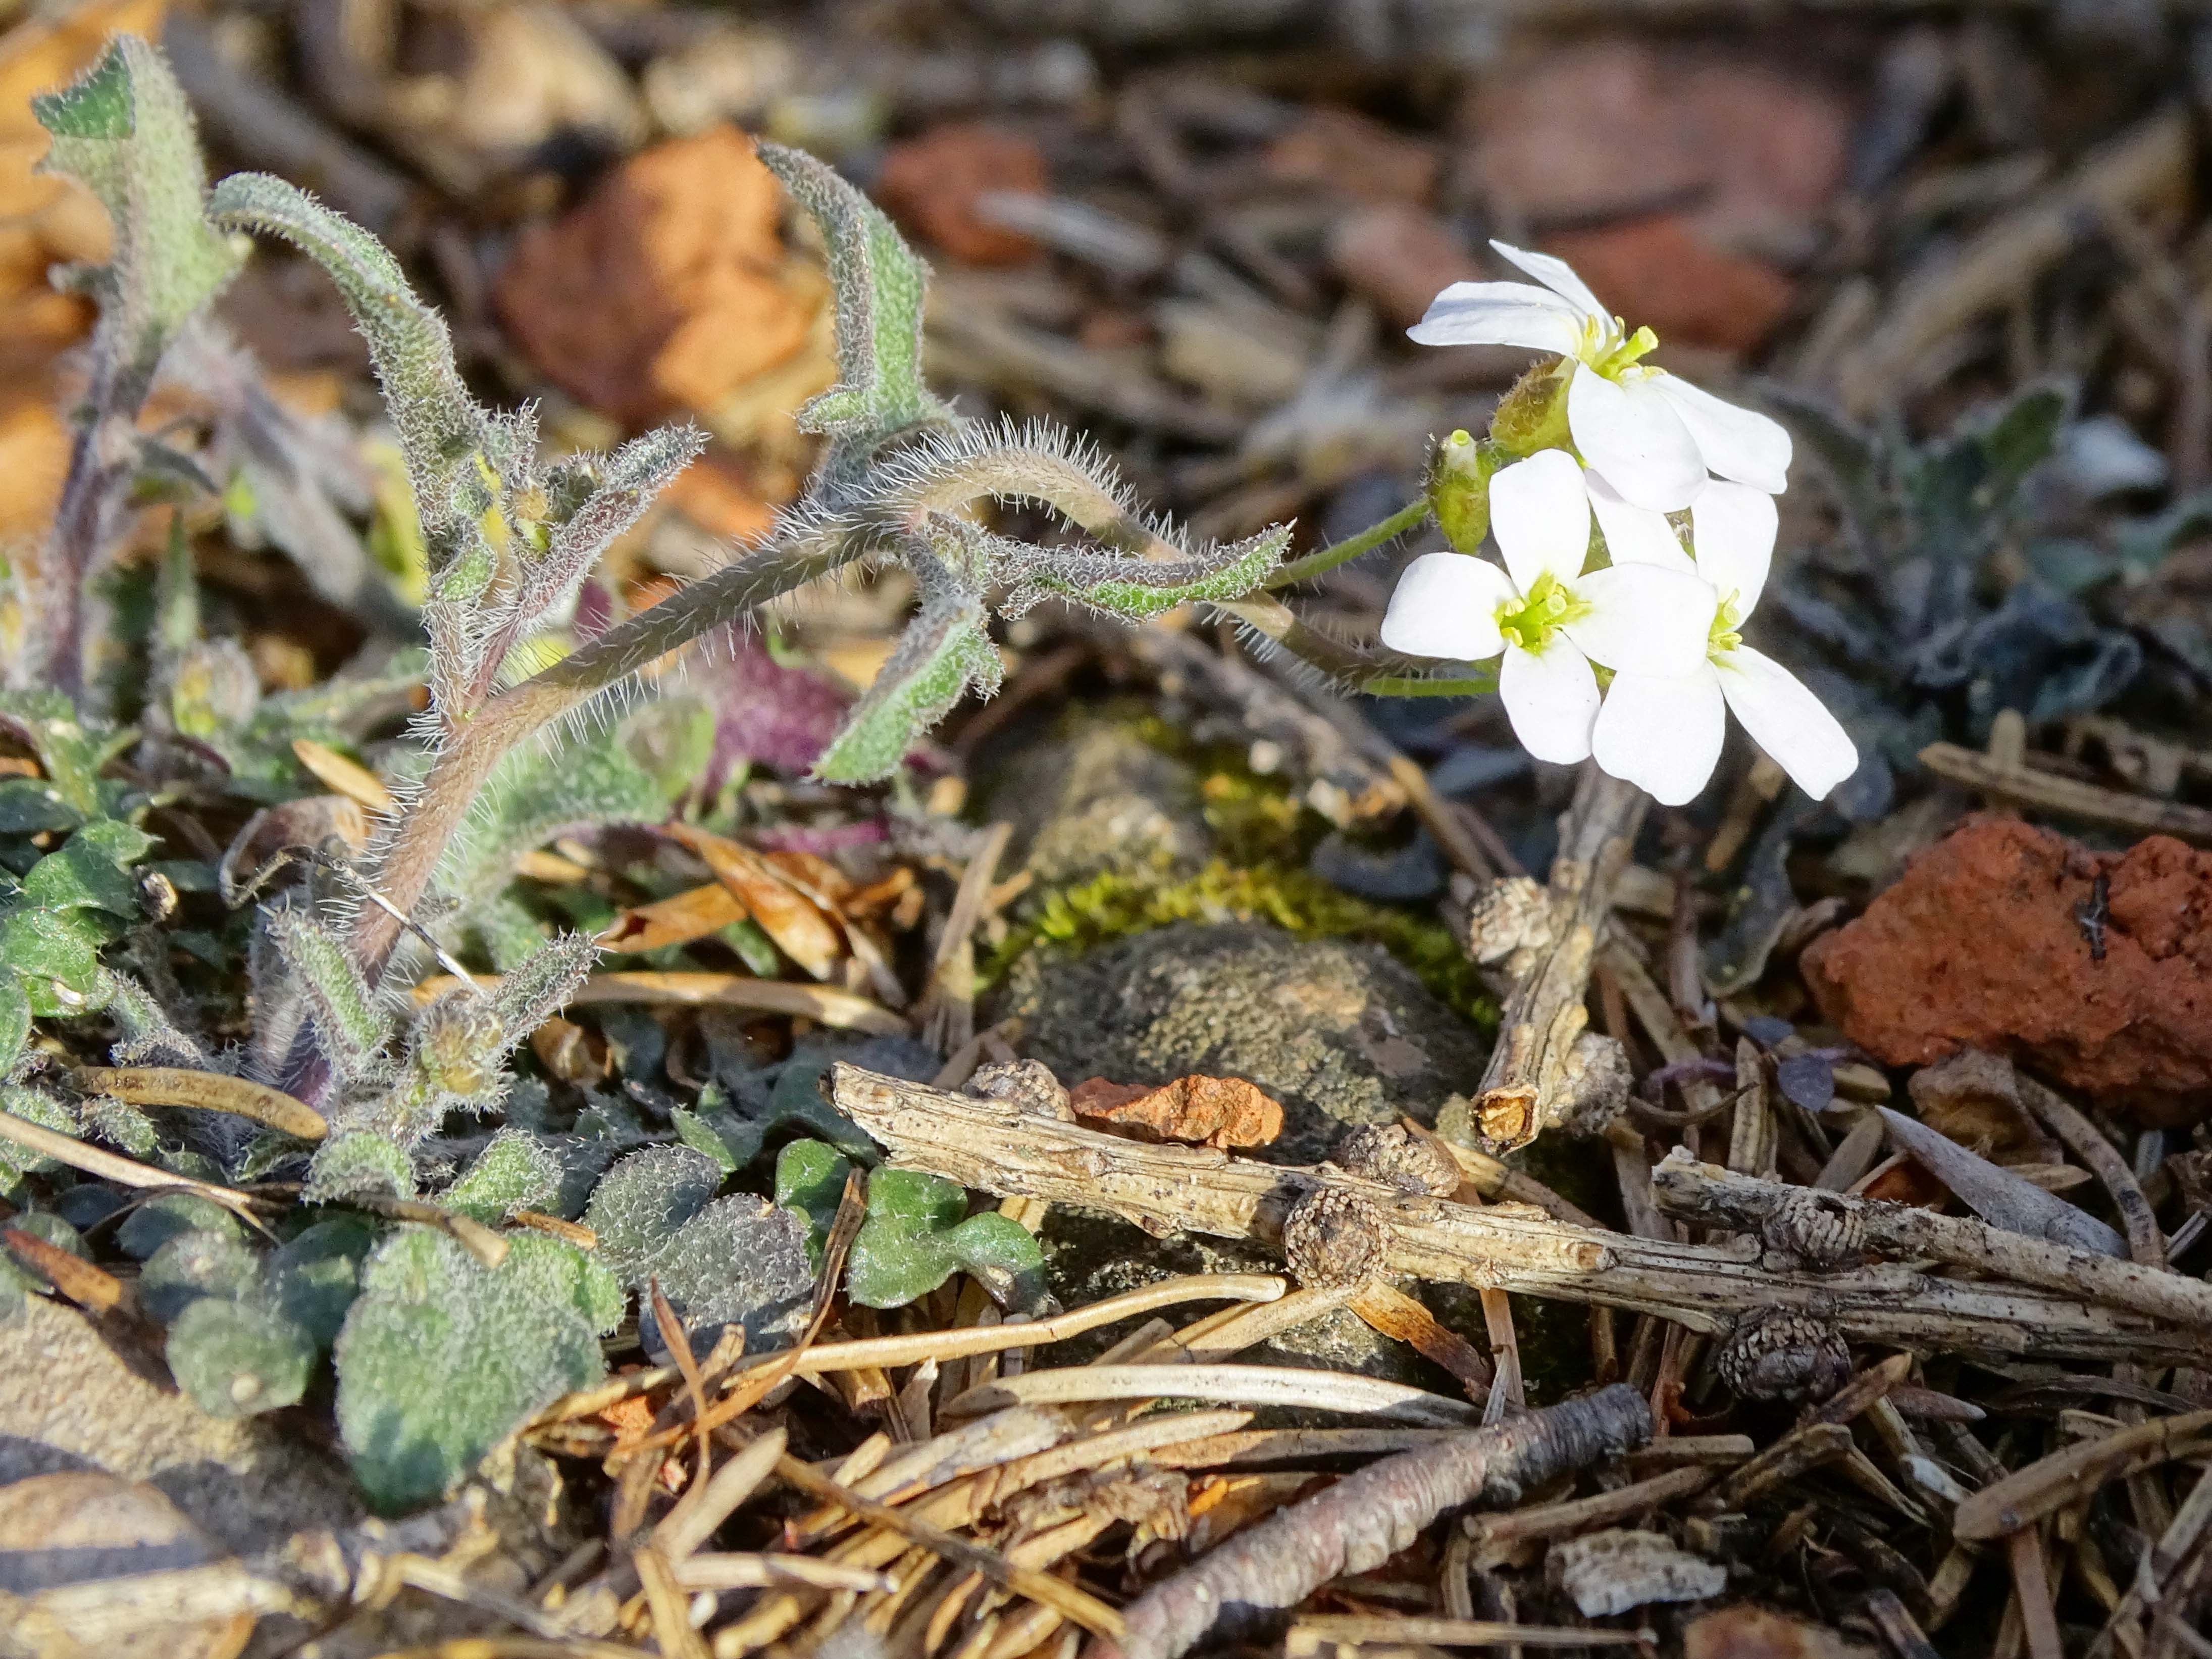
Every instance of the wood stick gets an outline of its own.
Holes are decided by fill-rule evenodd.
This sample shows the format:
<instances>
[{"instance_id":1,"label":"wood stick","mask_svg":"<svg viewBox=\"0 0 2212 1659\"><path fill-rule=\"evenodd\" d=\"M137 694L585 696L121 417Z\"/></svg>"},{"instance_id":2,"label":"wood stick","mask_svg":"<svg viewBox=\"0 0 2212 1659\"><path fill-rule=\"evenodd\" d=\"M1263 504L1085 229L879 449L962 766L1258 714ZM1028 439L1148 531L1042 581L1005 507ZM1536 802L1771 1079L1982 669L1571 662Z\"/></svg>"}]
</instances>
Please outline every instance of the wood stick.
<instances>
[{"instance_id":1,"label":"wood stick","mask_svg":"<svg viewBox=\"0 0 2212 1659\"><path fill-rule=\"evenodd\" d=\"M1560 843L1549 880L1551 941L1506 1000L1498 1040L1474 1101L1475 1123L1492 1141L1508 1148L1526 1145L1558 1117L1571 1101L1569 1058L1589 1022L1585 1005L1598 937L1610 912L1614 880L1626 863L1650 802L1643 790L1602 773L1592 763L1583 773L1572 805L1562 822Z\"/></svg>"},{"instance_id":2,"label":"wood stick","mask_svg":"<svg viewBox=\"0 0 2212 1659\"><path fill-rule=\"evenodd\" d=\"M1968 1218L1948 1216L1915 1206L1833 1196L1823 1197L1822 1205L1862 1225L1869 1249L1902 1259L1924 1257L2023 1284L2064 1291L2088 1301L2180 1324L2202 1339L2212 1335L2212 1285L2189 1276L2043 1242ZM1695 1162L1677 1150L1655 1170L1655 1194L1662 1209L1692 1219L1753 1231L1803 1191L1780 1182L1759 1181Z\"/></svg>"},{"instance_id":3,"label":"wood stick","mask_svg":"<svg viewBox=\"0 0 2212 1659\"><path fill-rule=\"evenodd\" d=\"M1741 1252L1572 1227L1519 1207L1479 1209L1395 1190L1334 1170L1264 1164L1209 1148L1145 1145L1022 1111L1009 1103L959 1097L837 1062L830 1073L836 1105L887 1149L892 1161L987 1191L1102 1208L1160 1235L1180 1231L1275 1243L1289 1206L1314 1190L1337 1188L1372 1203L1388 1226L1387 1273L1657 1314L1708 1335L1726 1334L1751 1308L1777 1306L1819 1314L1850 1341L1980 1355L2202 1364L2212 1352L2212 1331L2130 1314L2049 1289L1942 1279L1903 1265L1827 1273L1768 1269Z\"/></svg>"},{"instance_id":4,"label":"wood stick","mask_svg":"<svg viewBox=\"0 0 2212 1659\"><path fill-rule=\"evenodd\" d=\"M2166 835L2199 847L2212 847L2212 811L2113 790L2027 767L2008 768L1982 752L1942 742L1922 750L1920 762L1939 777L1963 785L1988 798L2075 820L2117 828L2137 836Z\"/></svg>"}]
</instances>

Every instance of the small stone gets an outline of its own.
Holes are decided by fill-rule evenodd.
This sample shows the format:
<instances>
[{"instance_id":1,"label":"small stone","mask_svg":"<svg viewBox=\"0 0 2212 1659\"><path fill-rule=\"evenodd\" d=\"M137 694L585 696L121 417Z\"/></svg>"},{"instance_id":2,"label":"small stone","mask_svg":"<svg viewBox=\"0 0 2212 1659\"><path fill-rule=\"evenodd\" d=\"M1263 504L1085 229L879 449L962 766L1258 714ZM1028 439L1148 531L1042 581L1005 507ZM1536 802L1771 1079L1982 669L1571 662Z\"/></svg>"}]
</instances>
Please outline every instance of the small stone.
<instances>
[{"instance_id":1,"label":"small stone","mask_svg":"<svg viewBox=\"0 0 2212 1659\"><path fill-rule=\"evenodd\" d=\"M965 1092L972 1097L1012 1103L1024 1113L1065 1121L1073 1121L1077 1114L1070 1103L1070 1095L1048 1065L1032 1059L989 1064L979 1067L965 1086Z\"/></svg>"},{"instance_id":2,"label":"small stone","mask_svg":"<svg viewBox=\"0 0 2212 1659\"><path fill-rule=\"evenodd\" d=\"M1428 1136L1413 1134L1399 1124L1371 1125L1357 1126L1345 1136L1333 1153L1333 1161L1349 1173L1389 1185L1403 1192L1448 1197L1456 1191L1464 1177L1458 1163L1441 1143Z\"/></svg>"},{"instance_id":3,"label":"small stone","mask_svg":"<svg viewBox=\"0 0 2212 1659\"><path fill-rule=\"evenodd\" d=\"M1292 1275L1310 1289L1363 1285L1381 1273L1387 1255L1389 1231L1381 1212L1367 1200L1339 1188L1318 1188L1298 1200L1289 1211L1282 1227L1283 1254Z\"/></svg>"},{"instance_id":4,"label":"small stone","mask_svg":"<svg viewBox=\"0 0 2212 1659\"><path fill-rule=\"evenodd\" d=\"M1486 274L1482 264L1441 218L1425 210L1406 202L1381 204L1344 216L1331 233L1328 249L1331 265L1350 289L1373 302L1387 321L1402 329L1418 322L1438 292L1455 282L1480 279Z\"/></svg>"},{"instance_id":5,"label":"small stone","mask_svg":"<svg viewBox=\"0 0 2212 1659\"><path fill-rule=\"evenodd\" d=\"M1823 1401L1838 1390L1852 1374L1849 1350L1830 1323L1787 1307L1767 1306L1753 1309L1739 1318L1733 1330L1715 1354L1714 1364L1723 1382L1738 1395L1753 1400Z\"/></svg>"},{"instance_id":6,"label":"small stone","mask_svg":"<svg viewBox=\"0 0 2212 1659\"><path fill-rule=\"evenodd\" d=\"M1859 1209L1838 1194L1796 1188L1763 1218L1760 1235L1768 1249L1809 1268L1828 1270L1857 1266L1865 1259L1866 1230Z\"/></svg>"},{"instance_id":7,"label":"small stone","mask_svg":"<svg viewBox=\"0 0 2212 1659\"><path fill-rule=\"evenodd\" d=\"M1050 186L1043 154L1031 140L986 123L953 123L935 127L890 148L874 192L884 207L903 226L957 260L982 266L1025 264L1039 252L1034 240L988 222L978 210L979 198L998 191L1043 196Z\"/></svg>"},{"instance_id":8,"label":"small stone","mask_svg":"<svg viewBox=\"0 0 2212 1659\"><path fill-rule=\"evenodd\" d=\"M2055 1082L2158 1127L2185 1127L2203 1119L2212 1087L2212 854L2154 836L2118 856L2097 853L2020 820L1978 816L1918 856L1859 919L1814 941L1799 960L1825 1018L1887 1066L1927 1066L1970 1048L2007 1055ZM2108 884L2104 958L2097 959L2080 920L2100 873Z\"/></svg>"},{"instance_id":9,"label":"small stone","mask_svg":"<svg viewBox=\"0 0 2212 1659\"><path fill-rule=\"evenodd\" d=\"M805 283L787 275L780 233L783 191L740 133L726 127L659 145L623 163L571 213L526 234L495 283L496 308L540 371L574 396L617 422L642 426L683 410L710 414L751 377L794 357L808 340L816 307Z\"/></svg>"}]
</instances>

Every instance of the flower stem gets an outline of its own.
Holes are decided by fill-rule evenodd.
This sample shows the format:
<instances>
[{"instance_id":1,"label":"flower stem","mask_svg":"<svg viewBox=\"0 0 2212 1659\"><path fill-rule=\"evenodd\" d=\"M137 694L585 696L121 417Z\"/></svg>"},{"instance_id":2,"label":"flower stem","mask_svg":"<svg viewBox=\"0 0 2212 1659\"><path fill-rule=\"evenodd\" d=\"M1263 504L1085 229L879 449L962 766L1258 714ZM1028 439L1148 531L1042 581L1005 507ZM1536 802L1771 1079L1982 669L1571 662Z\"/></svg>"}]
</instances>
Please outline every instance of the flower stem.
<instances>
[{"instance_id":1,"label":"flower stem","mask_svg":"<svg viewBox=\"0 0 2212 1659\"><path fill-rule=\"evenodd\" d=\"M1425 494L1367 529L1298 560L1281 566L1264 584L1268 590L1282 588L1313 578L1355 558L1423 524L1430 515L1431 508Z\"/></svg>"},{"instance_id":2,"label":"flower stem","mask_svg":"<svg viewBox=\"0 0 2212 1659\"><path fill-rule=\"evenodd\" d=\"M1360 684L1355 689L1369 696L1410 697L1461 696L1484 695L1496 691L1498 687L1495 672L1486 675L1432 678L1381 676Z\"/></svg>"}]
</instances>

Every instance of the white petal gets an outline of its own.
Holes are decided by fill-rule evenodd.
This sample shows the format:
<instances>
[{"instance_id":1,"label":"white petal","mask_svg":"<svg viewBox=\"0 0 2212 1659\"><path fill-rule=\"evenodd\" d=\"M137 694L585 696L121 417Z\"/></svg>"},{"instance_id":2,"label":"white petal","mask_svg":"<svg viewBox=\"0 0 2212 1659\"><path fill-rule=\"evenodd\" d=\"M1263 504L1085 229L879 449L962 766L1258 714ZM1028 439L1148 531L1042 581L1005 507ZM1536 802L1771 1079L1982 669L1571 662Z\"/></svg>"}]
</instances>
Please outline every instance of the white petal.
<instances>
[{"instance_id":1,"label":"white petal","mask_svg":"<svg viewBox=\"0 0 2212 1659\"><path fill-rule=\"evenodd\" d=\"M1717 659L1721 685L1729 705L1751 737L1808 796L1819 800L1857 769L1856 748L1841 725L1813 693L1784 667L1751 647L1741 647Z\"/></svg>"},{"instance_id":2,"label":"white petal","mask_svg":"<svg viewBox=\"0 0 2212 1659\"><path fill-rule=\"evenodd\" d=\"M1591 507L1604 533L1613 562L1651 564L1690 574L1696 568L1666 515L1628 503L1596 472L1584 474Z\"/></svg>"},{"instance_id":3,"label":"white petal","mask_svg":"<svg viewBox=\"0 0 2212 1659\"><path fill-rule=\"evenodd\" d=\"M1590 514L1582 469L1565 449L1546 449L1499 471L1490 482L1491 526L1516 586L1525 596L1547 571L1560 582L1571 582L1581 570L1589 551Z\"/></svg>"},{"instance_id":4,"label":"white petal","mask_svg":"<svg viewBox=\"0 0 2212 1659\"><path fill-rule=\"evenodd\" d=\"M1713 473L1772 494L1784 492L1794 448L1787 429L1766 416L1729 403L1673 374L1661 371L1647 380L1674 408L1693 436L1706 466Z\"/></svg>"},{"instance_id":5,"label":"white petal","mask_svg":"<svg viewBox=\"0 0 2212 1659\"><path fill-rule=\"evenodd\" d=\"M1631 563L1609 567L1579 578L1574 586L1575 596L1589 608L1585 614L1564 626L1566 633L1588 656L1618 671L1669 677L1686 674L1705 659L1717 598L1710 584L1697 575L1652 565Z\"/></svg>"},{"instance_id":6,"label":"white petal","mask_svg":"<svg viewBox=\"0 0 2212 1659\"><path fill-rule=\"evenodd\" d=\"M1690 507L1698 570L1723 598L1735 593L1739 619L1750 614L1759 599L1769 571L1778 532L1778 515L1773 496L1747 485L1714 479L1699 494Z\"/></svg>"},{"instance_id":7,"label":"white petal","mask_svg":"<svg viewBox=\"0 0 2212 1659\"><path fill-rule=\"evenodd\" d=\"M1494 656L1504 646L1496 618L1498 607L1516 598L1504 573L1486 560L1450 551L1420 556L1406 569L1392 595L1380 632L1381 641L1390 651L1463 662Z\"/></svg>"},{"instance_id":8,"label":"white petal","mask_svg":"<svg viewBox=\"0 0 2212 1659\"><path fill-rule=\"evenodd\" d=\"M1577 763L1590 754L1590 732L1600 705L1600 692L1588 659L1571 643L1556 633L1540 655L1509 644L1500 671L1500 692L1512 729L1523 747L1536 759L1563 764Z\"/></svg>"},{"instance_id":9,"label":"white petal","mask_svg":"<svg viewBox=\"0 0 2212 1659\"><path fill-rule=\"evenodd\" d=\"M1725 726L1724 703L1718 676L1709 664L1701 663L1688 675L1664 678L1624 672L1615 675L1595 722L1592 738L1593 754L1601 769L1643 788L1664 805L1680 805L1692 799L1708 782L1722 750Z\"/></svg>"},{"instance_id":10,"label":"white petal","mask_svg":"<svg viewBox=\"0 0 2212 1659\"><path fill-rule=\"evenodd\" d=\"M1566 263L1554 256L1519 249L1492 238L1490 245L1499 255L1577 307L1584 315L1608 321L1611 314Z\"/></svg>"},{"instance_id":11,"label":"white petal","mask_svg":"<svg viewBox=\"0 0 2212 1659\"><path fill-rule=\"evenodd\" d=\"M1407 332L1418 343L1434 345L1490 344L1520 347L1570 356L1578 349L1582 337L1582 319L1573 306L1543 289L1522 283L1462 282L1449 286L1432 301L1422 319Z\"/></svg>"},{"instance_id":12,"label":"white petal","mask_svg":"<svg viewBox=\"0 0 2212 1659\"><path fill-rule=\"evenodd\" d=\"M1655 389L1656 380L1649 376L1622 386L1578 363L1569 388L1567 410L1571 433L1583 458L1625 500L1650 510L1668 513L1688 506L1706 479L1706 466L1695 441L1668 398Z\"/></svg>"}]
</instances>

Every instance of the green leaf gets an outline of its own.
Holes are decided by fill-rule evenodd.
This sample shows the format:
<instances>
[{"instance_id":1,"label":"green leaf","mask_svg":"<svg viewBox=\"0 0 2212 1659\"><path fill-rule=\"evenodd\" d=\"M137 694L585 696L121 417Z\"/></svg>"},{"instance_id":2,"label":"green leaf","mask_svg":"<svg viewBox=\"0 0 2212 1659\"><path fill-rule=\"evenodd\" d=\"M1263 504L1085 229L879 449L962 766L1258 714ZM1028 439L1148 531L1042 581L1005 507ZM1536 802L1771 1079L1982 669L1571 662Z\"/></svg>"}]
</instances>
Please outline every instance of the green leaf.
<instances>
[{"instance_id":1,"label":"green leaf","mask_svg":"<svg viewBox=\"0 0 2212 1659\"><path fill-rule=\"evenodd\" d=\"M870 1177L868 1215L854 1243L847 1270L847 1292L856 1304L879 1308L902 1306L938 1287L957 1269L969 1269L996 1297L1016 1306L1033 1306L1042 1297L1042 1257L1036 1241L1019 1224L995 1213L966 1218L966 1192L954 1182L916 1171L881 1168Z\"/></svg>"},{"instance_id":2,"label":"green leaf","mask_svg":"<svg viewBox=\"0 0 2212 1659\"><path fill-rule=\"evenodd\" d=\"M190 1234L238 1235L239 1224L231 1213L212 1201L189 1193L171 1193L135 1207L121 1224L115 1238L124 1252L143 1261L150 1260L171 1242Z\"/></svg>"},{"instance_id":3,"label":"green leaf","mask_svg":"<svg viewBox=\"0 0 2212 1659\"><path fill-rule=\"evenodd\" d=\"M849 712L846 723L815 764L813 776L836 784L875 781L895 773L911 747L973 685L988 696L995 691L1004 673L1001 659L985 630L982 602L970 595L949 593L924 604L867 690Z\"/></svg>"},{"instance_id":4,"label":"green leaf","mask_svg":"<svg viewBox=\"0 0 2212 1659\"><path fill-rule=\"evenodd\" d=\"M0 918L0 966L17 974L33 1014L49 1018L81 1014L90 1011L100 970L97 951L104 940L98 930L76 913L23 908Z\"/></svg>"},{"instance_id":5,"label":"green leaf","mask_svg":"<svg viewBox=\"0 0 2212 1659\"><path fill-rule=\"evenodd\" d=\"M49 791L76 815L73 823L102 815L105 808L98 772L120 747L135 739L135 734L82 721L68 697L51 690L0 691L0 726L11 728L34 750L46 780L9 780ZM70 827L66 823L38 827Z\"/></svg>"},{"instance_id":6,"label":"green leaf","mask_svg":"<svg viewBox=\"0 0 2212 1659\"><path fill-rule=\"evenodd\" d=\"M391 1018L374 996L342 941L304 908L290 906L264 912L266 933L289 972L291 988L306 995L323 1054L342 1081L359 1077L382 1054L392 1034Z\"/></svg>"},{"instance_id":7,"label":"green leaf","mask_svg":"<svg viewBox=\"0 0 2212 1659\"><path fill-rule=\"evenodd\" d=\"M807 1250L811 1266L820 1267L823 1248L839 1207L852 1165L848 1159L823 1142L803 1139L787 1143L778 1154L775 1175L775 1202L802 1216L807 1223Z\"/></svg>"},{"instance_id":8,"label":"green leaf","mask_svg":"<svg viewBox=\"0 0 2212 1659\"><path fill-rule=\"evenodd\" d=\"M501 421L474 402L459 372L447 329L439 315L416 295L393 257L374 237L282 179L245 173L223 179L209 200L209 217L225 228L276 234L308 255L331 277L368 345L386 405L400 439L422 526L441 554L451 556L463 522L482 510L476 499L489 492L482 479L487 467L496 478L520 477L530 446L525 424Z\"/></svg>"},{"instance_id":9,"label":"green leaf","mask_svg":"<svg viewBox=\"0 0 2212 1659\"><path fill-rule=\"evenodd\" d=\"M259 1282L259 1266L255 1255L234 1231L188 1231L172 1237L147 1259L139 1276L138 1293L147 1313L163 1324L173 1324L193 1301L206 1297L235 1300L252 1292Z\"/></svg>"},{"instance_id":10,"label":"green leaf","mask_svg":"<svg viewBox=\"0 0 2212 1659\"><path fill-rule=\"evenodd\" d=\"M557 934L503 976L495 999L499 1018L513 1042L520 1042L564 1006L592 972L599 953L596 941L581 933Z\"/></svg>"},{"instance_id":11,"label":"green leaf","mask_svg":"<svg viewBox=\"0 0 2212 1659\"><path fill-rule=\"evenodd\" d=\"M495 1135L462 1176L440 1196L439 1201L446 1207L490 1225L504 1221L519 1210L543 1211L557 1198L562 1179L561 1162L551 1150L526 1131L507 1129Z\"/></svg>"},{"instance_id":12,"label":"green leaf","mask_svg":"<svg viewBox=\"0 0 2212 1659\"><path fill-rule=\"evenodd\" d=\"M13 777L0 781L0 835L21 835L71 830L84 821L84 814L67 800L53 783L43 779Z\"/></svg>"},{"instance_id":13,"label":"green leaf","mask_svg":"<svg viewBox=\"0 0 2212 1659\"><path fill-rule=\"evenodd\" d=\"M11 1072L28 1038L32 1017L29 1000L23 984L15 973L0 968L0 1077Z\"/></svg>"},{"instance_id":14,"label":"green leaf","mask_svg":"<svg viewBox=\"0 0 2212 1659\"><path fill-rule=\"evenodd\" d=\"M682 1143L713 1161L724 1176L733 1174L742 1166L727 1136L700 1115L681 1108L674 1108L670 1117ZM743 1128L726 1110L716 1115L734 1128Z\"/></svg>"},{"instance_id":15,"label":"green leaf","mask_svg":"<svg viewBox=\"0 0 2212 1659\"><path fill-rule=\"evenodd\" d=\"M181 326L225 286L239 267L239 256L205 218L205 174L189 105L159 52L142 39L123 34L112 40L100 61L68 89L33 99L33 112L54 137L40 170L72 176L97 195L114 225L114 252L104 276L103 333L111 337L133 405L151 381L163 350Z\"/></svg>"},{"instance_id":16,"label":"green leaf","mask_svg":"<svg viewBox=\"0 0 2212 1659\"><path fill-rule=\"evenodd\" d=\"M382 1135L364 1130L331 1135L315 1153L301 1199L307 1203L339 1202L350 1196L367 1194L411 1198L416 1194L413 1165L406 1152Z\"/></svg>"},{"instance_id":17,"label":"green leaf","mask_svg":"<svg viewBox=\"0 0 2212 1659\"><path fill-rule=\"evenodd\" d=\"M240 1419L292 1405L302 1398L317 1356L317 1346L307 1332L276 1310L257 1300L231 1300L210 1295L187 1305L168 1330L164 1356L179 1385L209 1414L223 1419Z\"/></svg>"},{"instance_id":18,"label":"green leaf","mask_svg":"<svg viewBox=\"0 0 2212 1659\"><path fill-rule=\"evenodd\" d=\"M26 902L55 910L96 908L127 918L138 915L137 886L128 869L154 848L153 839L129 823L103 818L84 825L58 850L42 858L24 878L22 897Z\"/></svg>"},{"instance_id":19,"label":"green leaf","mask_svg":"<svg viewBox=\"0 0 2212 1659\"><path fill-rule=\"evenodd\" d=\"M713 1199L722 1176L714 1160L688 1147L661 1146L636 1152L615 1167L595 1190L583 1220L599 1237L599 1258L623 1284L640 1290L654 1279L699 1346L709 1346L720 1326L742 1324L750 1351L762 1351L794 1335L811 1290L803 1225L797 1217L749 1194ZM649 1353L658 1351L658 1337L648 1322L640 1328Z\"/></svg>"},{"instance_id":20,"label":"green leaf","mask_svg":"<svg viewBox=\"0 0 2212 1659\"><path fill-rule=\"evenodd\" d=\"M922 374L922 330L928 267L905 243L885 215L832 168L801 151L763 143L759 156L817 224L828 249L828 267L835 290L839 383L806 405L799 416L802 428L875 447L893 435L920 428L952 424L952 411L928 391Z\"/></svg>"},{"instance_id":21,"label":"green leaf","mask_svg":"<svg viewBox=\"0 0 2212 1659\"><path fill-rule=\"evenodd\" d=\"M315 1223L290 1239L270 1257L265 1271L269 1294L274 1306L309 1335L318 1346L327 1350L335 1341L359 1289L361 1271L375 1243L376 1225L364 1217L348 1215Z\"/></svg>"},{"instance_id":22,"label":"green leaf","mask_svg":"<svg viewBox=\"0 0 2212 1659\"><path fill-rule=\"evenodd\" d=\"M622 1295L603 1267L558 1240L539 1235L516 1235L500 1268L486 1269L441 1233L409 1225L397 1230L370 1258L336 1346L338 1424L356 1475L374 1507L388 1515L418 1507L443 1497L511 1431L562 1393L587 1386L605 1374L599 1339L619 1318Z\"/></svg>"}]
</instances>

